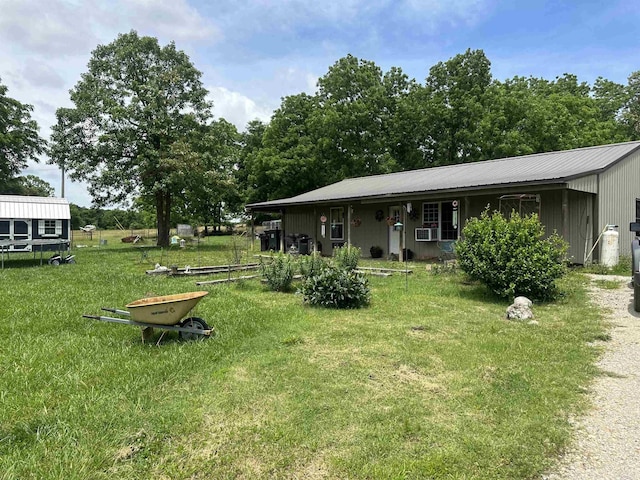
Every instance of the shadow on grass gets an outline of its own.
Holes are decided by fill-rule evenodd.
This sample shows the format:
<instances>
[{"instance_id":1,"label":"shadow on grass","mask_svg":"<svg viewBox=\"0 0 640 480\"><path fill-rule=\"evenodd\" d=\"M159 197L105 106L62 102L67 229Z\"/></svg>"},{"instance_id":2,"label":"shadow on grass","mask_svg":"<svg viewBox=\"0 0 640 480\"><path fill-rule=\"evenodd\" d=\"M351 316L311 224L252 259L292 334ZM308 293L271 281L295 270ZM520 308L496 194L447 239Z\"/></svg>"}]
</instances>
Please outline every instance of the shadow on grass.
<instances>
[{"instance_id":1,"label":"shadow on grass","mask_svg":"<svg viewBox=\"0 0 640 480\"><path fill-rule=\"evenodd\" d=\"M23 257L21 258L13 258L13 256L7 260L6 256L4 260L4 265L3 269L7 270L29 268L33 267L54 268L58 268L64 266L62 265L57 267L49 265L48 261L52 254L50 253L47 255L42 257L42 265L39 255L36 259ZM22 255L27 255L25 254L19 254Z\"/></svg>"}]
</instances>

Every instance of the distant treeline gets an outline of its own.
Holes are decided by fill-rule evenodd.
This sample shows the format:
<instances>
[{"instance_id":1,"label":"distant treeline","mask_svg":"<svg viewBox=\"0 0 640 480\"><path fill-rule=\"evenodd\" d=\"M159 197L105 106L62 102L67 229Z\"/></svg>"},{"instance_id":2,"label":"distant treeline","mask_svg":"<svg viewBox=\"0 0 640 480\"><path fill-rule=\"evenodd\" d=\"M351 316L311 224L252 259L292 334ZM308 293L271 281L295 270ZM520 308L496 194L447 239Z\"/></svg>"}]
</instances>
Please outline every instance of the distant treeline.
<instances>
[{"instance_id":1,"label":"distant treeline","mask_svg":"<svg viewBox=\"0 0 640 480\"><path fill-rule=\"evenodd\" d=\"M144 229L155 228L155 217L147 212L131 210L88 208L70 204L72 229L76 230L83 226L91 224L100 229L106 230L119 229L121 225L125 229Z\"/></svg>"}]
</instances>

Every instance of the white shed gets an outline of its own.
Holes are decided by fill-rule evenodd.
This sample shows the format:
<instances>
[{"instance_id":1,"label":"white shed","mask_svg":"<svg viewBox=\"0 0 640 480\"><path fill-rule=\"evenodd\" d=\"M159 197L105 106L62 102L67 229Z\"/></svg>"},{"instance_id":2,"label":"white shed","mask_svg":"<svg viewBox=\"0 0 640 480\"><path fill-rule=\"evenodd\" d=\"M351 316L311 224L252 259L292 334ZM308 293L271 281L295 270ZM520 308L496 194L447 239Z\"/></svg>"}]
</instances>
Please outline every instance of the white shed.
<instances>
[{"instance_id":1,"label":"white shed","mask_svg":"<svg viewBox=\"0 0 640 480\"><path fill-rule=\"evenodd\" d=\"M71 235L71 219L69 202L63 198L27 196L7 195L0 195L0 243L5 251L18 252L29 252L35 250L59 250L59 244L70 241Z\"/></svg>"}]
</instances>

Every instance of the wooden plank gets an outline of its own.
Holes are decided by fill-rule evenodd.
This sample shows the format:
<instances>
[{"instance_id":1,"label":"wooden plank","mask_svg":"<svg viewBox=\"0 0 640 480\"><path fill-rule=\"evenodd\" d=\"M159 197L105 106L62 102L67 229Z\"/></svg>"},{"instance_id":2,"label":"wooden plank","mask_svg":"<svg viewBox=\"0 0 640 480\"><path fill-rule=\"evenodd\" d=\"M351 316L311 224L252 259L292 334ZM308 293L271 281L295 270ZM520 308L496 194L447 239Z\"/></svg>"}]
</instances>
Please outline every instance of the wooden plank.
<instances>
[{"instance_id":1,"label":"wooden plank","mask_svg":"<svg viewBox=\"0 0 640 480\"><path fill-rule=\"evenodd\" d=\"M368 275L378 276L383 277L388 277L393 275L393 273L387 272L372 271L370 270L364 271L359 269L355 269L356 272Z\"/></svg>"},{"instance_id":2,"label":"wooden plank","mask_svg":"<svg viewBox=\"0 0 640 480\"><path fill-rule=\"evenodd\" d=\"M208 281L196 282L196 285L200 286L201 285L216 284L232 282L240 280L252 279L258 277L258 275L248 275L250 276L232 277L234 278L222 279L212 280Z\"/></svg>"},{"instance_id":3,"label":"wooden plank","mask_svg":"<svg viewBox=\"0 0 640 480\"><path fill-rule=\"evenodd\" d=\"M379 268L377 267L358 267L357 270L368 271L372 271L398 273L413 273L413 271L409 269L408 270L402 269Z\"/></svg>"},{"instance_id":4,"label":"wooden plank","mask_svg":"<svg viewBox=\"0 0 640 480\"><path fill-rule=\"evenodd\" d=\"M258 269L260 265L259 263L251 263L249 264L237 264L199 267L189 267L189 271L185 268L178 268L173 270L169 269L165 270L147 270L146 273L150 275L167 274L172 276L191 275L204 275L233 272Z\"/></svg>"}]
</instances>

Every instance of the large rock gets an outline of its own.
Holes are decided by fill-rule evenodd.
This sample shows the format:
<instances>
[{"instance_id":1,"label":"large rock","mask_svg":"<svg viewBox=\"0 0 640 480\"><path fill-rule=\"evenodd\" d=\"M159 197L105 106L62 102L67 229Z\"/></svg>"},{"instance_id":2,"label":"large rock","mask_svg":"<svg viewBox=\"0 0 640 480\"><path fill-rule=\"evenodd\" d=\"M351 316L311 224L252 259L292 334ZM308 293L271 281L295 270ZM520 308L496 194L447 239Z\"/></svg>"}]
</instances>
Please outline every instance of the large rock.
<instances>
[{"instance_id":1,"label":"large rock","mask_svg":"<svg viewBox=\"0 0 640 480\"><path fill-rule=\"evenodd\" d=\"M506 318L510 320L516 320L521 321L530 320L534 318L533 313L531 309L532 305L532 301L526 297L520 296L515 298L513 304L508 307L506 313Z\"/></svg>"},{"instance_id":2,"label":"large rock","mask_svg":"<svg viewBox=\"0 0 640 480\"><path fill-rule=\"evenodd\" d=\"M519 296L514 299L513 304L514 305L522 305L531 308L533 304L531 300L526 297L522 296Z\"/></svg>"}]
</instances>

